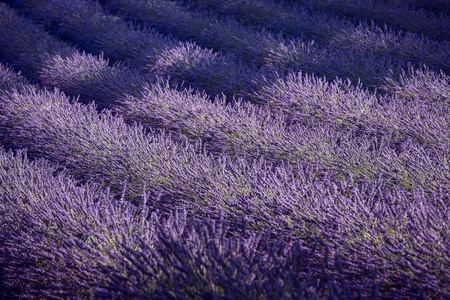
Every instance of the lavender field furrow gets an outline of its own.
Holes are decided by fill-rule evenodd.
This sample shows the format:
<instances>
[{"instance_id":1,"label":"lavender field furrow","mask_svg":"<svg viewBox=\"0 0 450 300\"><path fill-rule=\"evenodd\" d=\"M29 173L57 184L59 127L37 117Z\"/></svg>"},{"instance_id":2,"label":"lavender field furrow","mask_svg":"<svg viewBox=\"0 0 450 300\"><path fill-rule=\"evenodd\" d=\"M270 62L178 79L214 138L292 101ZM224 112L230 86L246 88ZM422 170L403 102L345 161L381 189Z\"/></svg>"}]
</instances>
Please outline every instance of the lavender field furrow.
<instances>
[{"instance_id":1,"label":"lavender field furrow","mask_svg":"<svg viewBox=\"0 0 450 300\"><path fill-rule=\"evenodd\" d=\"M443 8L422 6L416 13L429 12L427 37L364 20L342 17L342 11L324 2L327 12L307 3L296 6L273 0L241 1L189 0L157 1L33 0L4 1L0 5L0 299L450 299L450 110L450 89L448 41L431 34ZM406 11L397 21L405 26L417 1L407 6L391 6Z\"/></svg>"}]
</instances>

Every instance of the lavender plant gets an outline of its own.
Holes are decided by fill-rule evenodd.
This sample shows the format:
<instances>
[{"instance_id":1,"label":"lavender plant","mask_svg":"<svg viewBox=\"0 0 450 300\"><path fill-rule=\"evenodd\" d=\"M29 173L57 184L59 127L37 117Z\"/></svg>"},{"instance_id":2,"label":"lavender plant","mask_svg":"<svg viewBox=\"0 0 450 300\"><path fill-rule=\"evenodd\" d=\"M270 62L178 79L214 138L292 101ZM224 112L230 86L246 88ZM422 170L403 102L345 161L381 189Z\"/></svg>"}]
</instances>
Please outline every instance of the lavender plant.
<instances>
[{"instance_id":1,"label":"lavender plant","mask_svg":"<svg viewBox=\"0 0 450 300\"><path fill-rule=\"evenodd\" d=\"M28 80L24 77L21 75L20 71L16 73L13 69L12 67L0 63L0 93L4 93L6 91L10 91L14 89L20 90L20 88L24 85L30 84Z\"/></svg>"},{"instance_id":2,"label":"lavender plant","mask_svg":"<svg viewBox=\"0 0 450 300\"><path fill-rule=\"evenodd\" d=\"M119 62L109 67L109 60L104 58L102 54L95 56L81 52L77 52L65 58L57 55L46 61L45 66L39 71L39 82L48 87L58 88L70 95L75 95L80 97L79 99L85 103L94 101L96 106L99 111L106 108L110 108L117 105L118 101L126 95L139 95L145 85L150 82L154 82L157 79L140 74L136 69L130 69Z\"/></svg>"},{"instance_id":3,"label":"lavender plant","mask_svg":"<svg viewBox=\"0 0 450 300\"><path fill-rule=\"evenodd\" d=\"M148 63L144 69L144 74L152 74L164 78L170 79L174 88L178 86L190 87L194 87L207 93L213 98L221 94L228 96L228 102L231 102L235 96L242 96L256 87L254 79L263 77L264 75L269 78L274 77L271 73L258 70L244 64L232 55L226 55L199 47L194 43L186 42L180 44L176 47L166 50L162 53L153 59L155 64Z\"/></svg>"},{"instance_id":4,"label":"lavender plant","mask_svg":"<svg viewBox=\"0 0 450 300\"><path fill-rule=\"evenodd\" d=\"M413 104L396 104L390 111L377 103L381 98L366 93L361 89L355 89L347 82L347 90L341 81L330 87L325 81L312 82L307 76L302 83L301 77L291 79L287 86L282 84L260 95L269 95L274 98L265 98L270 105L281 107L286 111L253 106L247 103L238 102L225 107L225 99L216 99L213 103L204 95L190 91L181 92L169 89L169 84L159 83L145 89L142 97L127 97L115 110L127 120L140 122L146 127L168 130L174 134L176 139L187 137L193 142L200 137L207 151L217 157L228 155L244 157L254 159L262 156L266 160L277 164L288 160L294 167L298 160L312 164L320 158L320 164L325 169L343 175L352 170L355 177L366 176L373 179L381 172L392 179L392 169L397 170L397 180L410 182L413 169L399 175L398 170L404 169L404 159L410 155L429 160L411 148L416 146L406 140L405 132L416 142L428 147L435 147L435 151L425 155L437 158L436 167L447 152L445 145L449 140L445 133L448 125L444 106L435 106L434 110L439 109L440 122L436 122L436 112L432 113L420 110L421 106ZM423 130L418 135L414 130L428 123L428 130ZM407 125L399 128L396 124L402 118ZM281 97L277 92L286 91L286 98ZM389 156L390 166L384 164ZM316 127L331 126L325 130ZM293 95L303 95L296 100ZM356 163L361 168L353 168ZM292 123L285 129L287 122ZM416 120L419 114L421 121Z\"/></svg>"}]
</instances>

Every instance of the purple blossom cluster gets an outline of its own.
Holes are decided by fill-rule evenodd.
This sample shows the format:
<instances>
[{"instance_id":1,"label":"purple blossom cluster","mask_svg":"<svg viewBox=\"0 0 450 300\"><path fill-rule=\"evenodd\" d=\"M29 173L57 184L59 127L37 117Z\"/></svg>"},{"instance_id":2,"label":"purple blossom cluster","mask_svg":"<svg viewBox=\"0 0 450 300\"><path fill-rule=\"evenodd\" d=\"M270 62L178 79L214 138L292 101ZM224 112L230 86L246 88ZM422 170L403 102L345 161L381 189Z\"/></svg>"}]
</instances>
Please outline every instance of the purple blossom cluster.
<instances>
[{"instance_id":1,"label":"purple blossom cluster","mask_svg":"<svg viewBox=\"0 0 450 300\"><path fill-rule=\"evenodd\" d=\"M4 93L6 91L19 90L25 85L26 85L30 84L28 80L20 74L20 70L18 73L13 72L12 68L2 64L0 64L0 93Z\"/></svg>"},{"instance_id":2,"label":"purple blossom cluster","mask_svg":"<svg viewBox=\"0 0 450 300\"><path fill-rule=\"evenodd\" d=\"M330 12L316 12L305 6L286 6L281 2L260 0L251 5L244 1L115 1L71 0L69 4L51 0L29 1L19 0L0 4L0 145L0 299L198 299L450 299L450 160L450 86L446 42L365 23L355 24ZM293 18L303 16L296 26ZM311 22L321 23L310 30ZM272 17L279 11L280 21Z\"/></svg>"}]
</instances>

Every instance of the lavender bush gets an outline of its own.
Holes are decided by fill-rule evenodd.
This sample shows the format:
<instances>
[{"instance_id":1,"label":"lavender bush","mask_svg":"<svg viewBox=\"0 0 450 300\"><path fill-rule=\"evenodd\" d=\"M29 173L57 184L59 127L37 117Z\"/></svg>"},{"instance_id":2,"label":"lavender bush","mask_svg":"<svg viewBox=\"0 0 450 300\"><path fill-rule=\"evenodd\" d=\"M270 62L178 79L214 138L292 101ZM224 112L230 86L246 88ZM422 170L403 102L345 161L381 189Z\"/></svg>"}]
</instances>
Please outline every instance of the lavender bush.
<instances>
[{"instance_id":1,"label":"lavender bush","mask_svg":"<svg viewBox=\"0 0 450 300\"><path fill-rule=\"evenodd\" d=\"M6 91L12 91L13 89L20 90L20 89L23 85L27 85L30 84L28 80L24 77L22 76L20 72L17 73L13 71L14 70L10 67L2 64L0 64L0 93L2 93Z\"/></svg>"},{"instance_id":2,"label":"lavender bush","mask_svg":"<svg viewBox=\"0 0 450 300\"><path fill-rule=\"evenodd\" d=\"M155 58L155 64L148 64L145 68L144 74L149 73L164 78L169 78L173 83L189 87L194 87L207 93L212 97L218 96L219 94L229 96L228 102L232 102L232 97L237 95L242 96L256 87L254 80L256 78L261 78L265 75L270 78L274 76L271 73L258 70L242 63L232 55L223 55L211 50L201 48L194 43L186 42L165 51Z\"/></svg>"}]
</instances>

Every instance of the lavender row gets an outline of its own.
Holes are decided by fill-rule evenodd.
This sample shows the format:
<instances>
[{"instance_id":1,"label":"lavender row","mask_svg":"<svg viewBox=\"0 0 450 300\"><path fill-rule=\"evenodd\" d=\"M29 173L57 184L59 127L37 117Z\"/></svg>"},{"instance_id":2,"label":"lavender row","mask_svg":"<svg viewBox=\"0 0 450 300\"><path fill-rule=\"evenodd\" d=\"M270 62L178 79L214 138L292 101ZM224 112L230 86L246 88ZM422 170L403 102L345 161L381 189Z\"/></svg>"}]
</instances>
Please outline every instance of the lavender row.
<instances>
[{"instance_id":1,"label":"lavender row","mask_svg":"<svg viewBox=\"0 0 450 300\"><path fill-rule=\"evenodd\" d=\"M450 22L448 12L450 8L447 0L427 1L416 1L422 4L426 4L431 5L436 4L435 8L441 8L441 12L435 13L425 8L417 7L414 3L403 1L363 0L328 0L319 2L308 0L297 0L294 2L320 11L325 10L344 15L358 20L365 19L372 19L381 25L386 24L391 25L392 27L427 35L432 38L442 39L450 40Z\"/></svg>"},{"instance_id":2,"label":"lavender row","mask_svg":"<svg viewBox=\"0 0 450 300\"><path fill-rule=\"evenodd\" d=\"M307 124L313 120L320 124L332 124L342 130L355 130L370 136L376 136L379 142L382 138L388 143L404 143L406 138L411 138L414 142L430 148L440 149L446 154L448 150L450 125L448 101L450 100L450 77L442 73L435 73L426 68L416 69L411 67L397 78L389 76L382 87L383 91L388 91L388 96L370 92L359 85L355 87L348 81L336 80L330 84L326 79L303 74L290 74L284 79L279 78L276 82L266 85L262 85L261 89L252 95L252 101L263 103L268 106L268 110L279 109L290 124Z\"/></svg>"},{"instance_id":3,"label":"lavender row","mask_svg":"<svg viewBox=\"0 0 450 300\"><path fill-rule=\"evenodd\" d=\"M391 31L383 31L379 27L364 25L346 30L332 40L327 48L315 46L313 42L305 42L299 39L284 39L280 35L276 36L265 31L258 31L251 27L247 27L230 18L220 18L204 11L197 10L193 11L169 1L125 2L121 0L114 1L102 2L106 8L134 21L149 24L163 31L170 32L182 37L195 39L199 44L212 47L219 50L231 51L241 56L248 61L256 62L260 66L270 67L282 73L289 71L301 70L330 78L341 77L347 77L355 82L359 79L368 86L376 86L379 82L379 78L387 75L390 69L405 68L408 61L415 64L426 63L435 68L449 72L449 63L450 44L446 42L435 42L425 37L409 34L404 37L399 33ZM426 54L418 57L417 53Z\"/></svg>"},{"instance_id":4,"label":"lavender row","mask_svg":"<svg viewBox=\"0 0 450 300\"><path fill-rule=\"evenodd\" d=\"M33 156L38 156L62 164L75 176L105 184L116 194L136 204L145 201L141 191L147 187L152 187L147 193L153 197L159 193L160 197L149 206L165 214L177 207L186 209L190 214L198 216L216 216L223 210L227 219L244 215L252 233L269 224L279 234L284 233L303 237L309 241L319 238L323 240L332 253L343 253L343 265L351 269L346 275L364 279L376 266L380 271L380 278L390 280L384 293L409 293L417 286L429 293L445 293L445 279L449 272L445 245L449 229L447 206L449 185L440 185L435 193L413 188L411 193L406 193L402 188L396 187L388 194L383 187L383 179L379 178L375 183L355 182L351 175L335 185L330 174L323 174L322 180L318 181L316 175L319 169L300 164L295 172L287 166L272 168L261 159L255 162L225 159L216 161L188 146L177 144L164 136L144 134L142 126L126 126L120 118L109 115L109 111L97 114L92 106L86 107L76 103L69 103L69 99L59 92L38 91L30 86L26 91L7 93L1 97L1 131L7 141L14 143L17 148L28 147ZM427 253L438 253L436 257L421 255ZM396 290L400 285L405 289Z\"/></svg>"},{"instance_id":5,"label":"lavender row","mask_svg":"<svg viewBox=\"0 0 450 300\"><path fill-rule=\"evenodd\" d=\"M160 76L171 79L180 83L184 81L185 85L205 90L212 96L223 93L230 97L238 92L251 89L253 77L260 76L260 72L228 54L216 53L209 49L202 48L191 42L182 43L170 38L165 37L146 26L140 29L114 16L104 14L99 4L91 1L72 0L69 2L43 1L18 1L10 2L15 8L19 8L36 22L44 25L47 30L63 40L67 40L92 54L103 54L112 62L121 61L127 65L138 69L140 73L153 77Z\"/></svg>"},{"instance_id":6,"label":"lavender row","mask_svg":"<svg viewBox=\"0 0 450 300\"><path fill-rule=\"evenodd\" d=\"M191 298L201 297L257 299L276 297L287 299L330 297L357 297L355 290L359 287L360 297L378 296L377 289L381 284L373 281L365 289L361 280L346 281L338 256L322 259L324 246L319 243L309 244L297 239L290 242L272 242L270 228L257 234L246 232L245 223L238 222L233 226L225 224L224 220L193 220L181 211L173 214L167 219L161 218L155 213L145 217L149 210L144 207L139 208L121 203L106 190L91 183L81 185L65 172L41 159L29 162L26 151L18 151L15 155L0 148L0 189L2 193L0 209L0 265L1 273L0 294L7 298L44 298L48 299L77 298L101 299L106 298L146 299ZM145 196L146 201L152 202L156 200Z\"/></svg>"}]
</instances>

